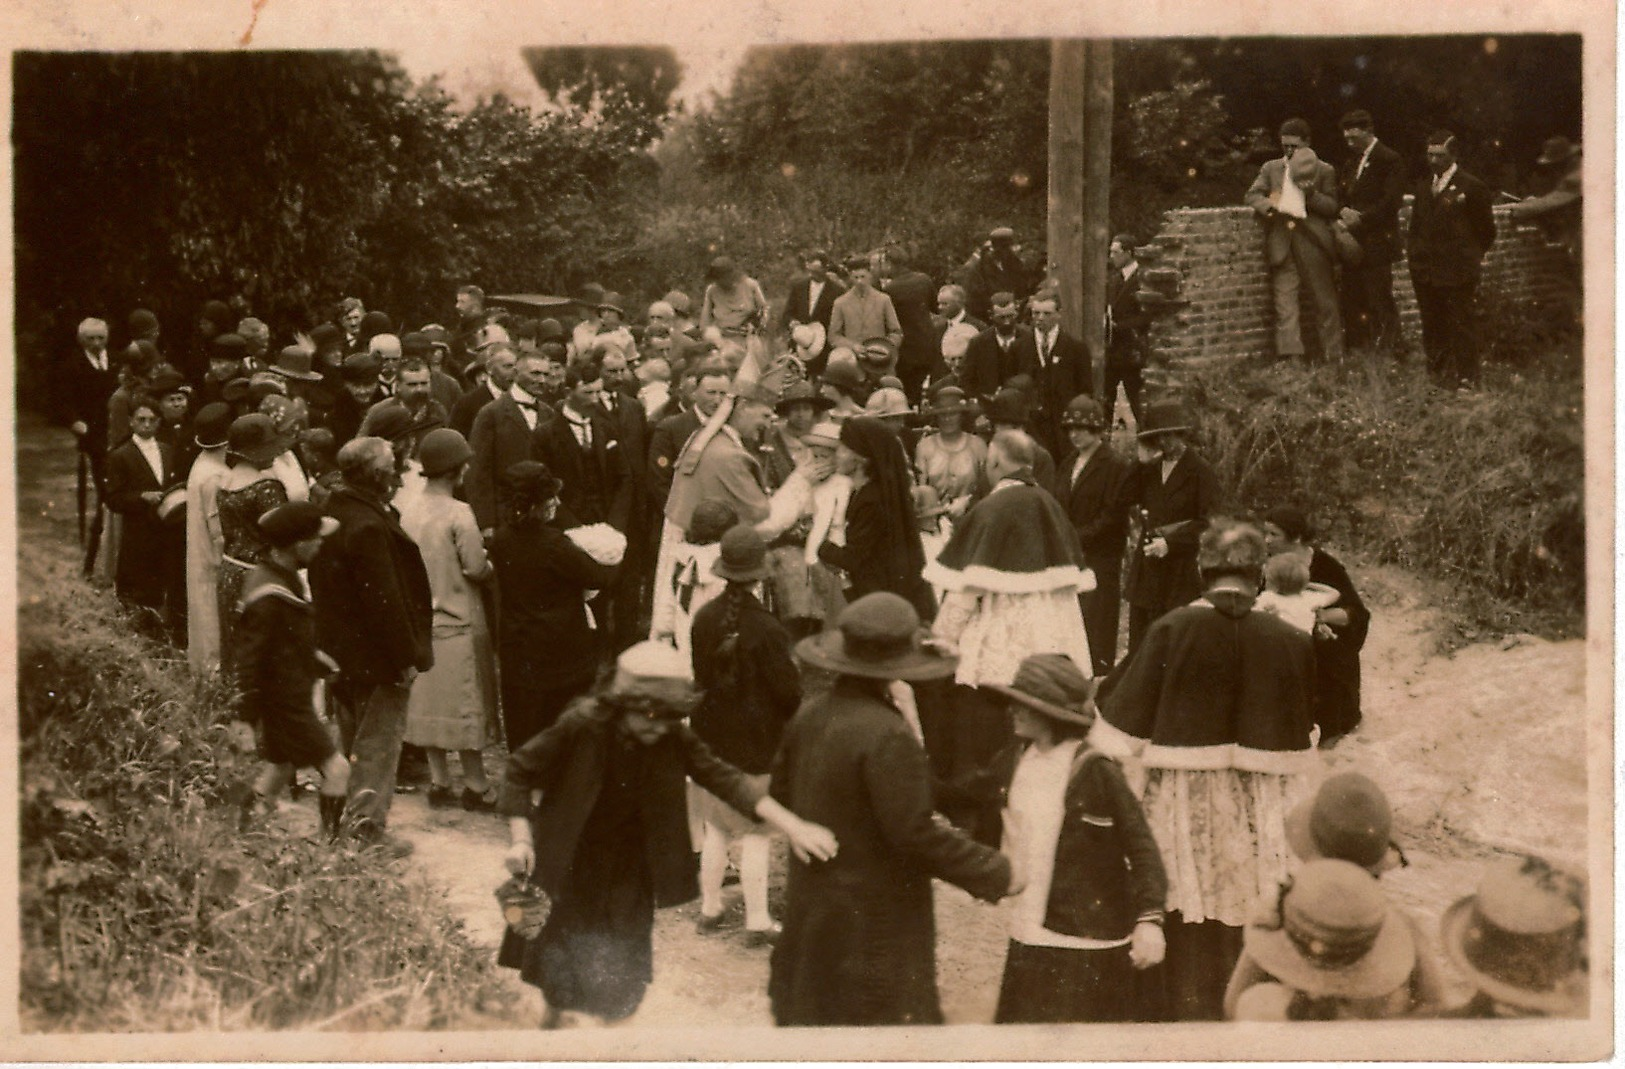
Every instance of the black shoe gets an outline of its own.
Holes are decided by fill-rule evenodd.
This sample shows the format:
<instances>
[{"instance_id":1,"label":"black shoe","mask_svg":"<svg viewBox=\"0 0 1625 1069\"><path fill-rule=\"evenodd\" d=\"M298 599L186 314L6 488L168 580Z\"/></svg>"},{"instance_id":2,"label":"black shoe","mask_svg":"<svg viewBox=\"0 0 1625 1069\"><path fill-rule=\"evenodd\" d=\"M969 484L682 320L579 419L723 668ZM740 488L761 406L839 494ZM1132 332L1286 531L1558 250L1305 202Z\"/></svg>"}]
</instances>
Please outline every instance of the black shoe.
<instances>
[{"instance_id":1,"label":"black shoe","mask_svg":"<svg viewBox=\"0 0 1625 1069\"><path fill-rule=\"evenodd\" d=\"M449 786L431 785L427 792L427 801L430 809L440 809L453 808L457 803L457 793Z\"/></svg>"},{"instance_id":2,"label":"black shoe","mask_svg":"<svg viewBox=\"0 0 1625 1069\"><path fill-rule=\"evenodd\" d=\"M497 808L497 794L494 788L488 788L483 794L466 788L461 793L461 805L464 810L472 812L495 812Z\"/></svg>"},{"instance_id":3,"label":"black shoe","mask_svg":"<svg viewBox=\"0 0 1625 1069\"><path fill-rule=\"evenodd\" d=\"M713 916L701 913L696 922L696 931L700 934L711 934L720 930L723 924L724 914L718 914Z\"/></svg>"},{"instance_id":4,"label":"black shoe","mask_svg":"<svg viewBox=\"0 0 1625 1069\"><path fill-rule=\"evenodd\" d=\"M745 933L745 944L747 948L755 949L774 946L782 932L782 927L776 923L765 929L747 929Z\"/></svg>"},{"instance_id":5,"label":"black shoe","mask_svg":"<svg viewBox=\"0 0 1625 1069\"><path fill-rule=\"evenodd\" d=\"M347 798L340 796L318 795L318 807L322 831L328 842L336 842L341 835L343 814Z\"/></svg>"}]
</instances>

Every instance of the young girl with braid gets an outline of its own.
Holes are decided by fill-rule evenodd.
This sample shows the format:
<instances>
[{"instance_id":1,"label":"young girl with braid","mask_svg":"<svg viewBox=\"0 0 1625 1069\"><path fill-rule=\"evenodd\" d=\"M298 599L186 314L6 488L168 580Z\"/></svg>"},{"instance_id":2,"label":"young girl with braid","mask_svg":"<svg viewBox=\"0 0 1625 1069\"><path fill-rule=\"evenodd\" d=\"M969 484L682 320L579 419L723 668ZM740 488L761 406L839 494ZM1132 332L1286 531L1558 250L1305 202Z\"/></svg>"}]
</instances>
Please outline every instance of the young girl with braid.
<instances>
[{"instance_id":1,"label":"young girl with braid","mask_svg":"<svg viewBox=\"0 0 1625 1069\"><path fill-rule=\"evenodd\" d=\"M802 691L789 633L758 599L756 590L767 572L765 541L750 525L738 525L724 534L712 572L728 583L724 591L695 614L691 635L694 678L702 696L691 717L692 731L720 757L745 773L748 780L764 789L783 729L798 707ZM769 843L766 825L742 817L737 810L694 785L704 829L700 863L701 911L698 927L703 932L716 931L723 919L722 891L731 838L741 838L740 876L745 905L745 925L751 945L766 945L778 932L768 910Z\"/></svg>"}]
</instances>

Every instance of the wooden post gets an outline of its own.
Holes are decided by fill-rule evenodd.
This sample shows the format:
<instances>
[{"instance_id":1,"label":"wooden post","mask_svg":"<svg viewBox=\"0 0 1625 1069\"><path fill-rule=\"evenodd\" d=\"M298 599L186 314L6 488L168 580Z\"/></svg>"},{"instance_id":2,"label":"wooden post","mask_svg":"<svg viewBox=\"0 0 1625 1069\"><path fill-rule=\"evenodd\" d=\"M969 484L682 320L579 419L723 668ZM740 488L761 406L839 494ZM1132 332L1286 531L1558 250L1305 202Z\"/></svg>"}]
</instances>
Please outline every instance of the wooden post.
<instances>
[{"instance_id":1,"label":"wooden post","mask_svg":"<svg viewBox=\"0 0 1625 1069\"><path fill-rule=\"evenodd\" d=\"M1106 260L1110 237L1109 206L1113 93L1112 46L1110 40L1052 40L1049 104L1048 220L1048 275L1060 286L1062 327L1085 342L1096 361L1092 371L1093 391L1098 398L1104 390L1104 332Z\"/></svg>"},{"instance_id":2,"label":"wooden post","mask_svg":"<svg viewBox=\"0 0 1625 1069\"><path fill-rule=\"evenodd\" d=\"M1110 420L1116 398L1103 398L1107 258L1111 233L1110 218L1111 144L1114 88L1112 43L1108 38L1088 41L1083 102L1084 141L1081 272L1081 326L1077 335L1085 341L1095 358L1092 389L1106 408Z\"/></svg>"}]
</instances>

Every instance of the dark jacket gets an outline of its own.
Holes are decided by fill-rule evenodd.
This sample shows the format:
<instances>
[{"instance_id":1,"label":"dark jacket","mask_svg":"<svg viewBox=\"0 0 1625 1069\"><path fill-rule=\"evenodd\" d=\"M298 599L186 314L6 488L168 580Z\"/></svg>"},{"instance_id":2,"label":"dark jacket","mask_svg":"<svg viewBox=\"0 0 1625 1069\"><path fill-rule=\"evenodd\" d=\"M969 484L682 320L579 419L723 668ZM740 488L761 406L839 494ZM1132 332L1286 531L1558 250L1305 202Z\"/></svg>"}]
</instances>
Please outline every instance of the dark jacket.
<instances>
[{"instance_id":1,"label":"dark jacket","mask_svg":"<svg viewBox=\"0 0 1625 1069\"><path fill-rule=\"evenodd\" d=\"M376 685L394 681L409 667L425 672L434 665L431 642L432 596L420 549L402 529L394 508L342 486L330 493L324 511L340 523L338 530L326 539L308 571L320 647L338 662L342 677L357 683Z\"/></svg>"},{"instance_id":2,"label":"dark jacket","mask_svg":"<svg viewBox=\"0 0 1625 1069\"><path fill-rule=\"evenodd\" d=\"M891 298L903 332L897 366L903 368L928 370L937 353L937 335L931 320L935 309L936 287L929 276L914 270L903 270L886 285L885 291Z\"/></svg>"},{"instance_id":3,"label":"dark jacket","mask_svg":"<svg viewBox=\"0 0 1625 1069\"><path fill-rule=\"evenodd\" d=\"M700 414L691 408L661 419L650 434L647 466L655 505L663 508L671 488L676 462L689 438L701 425Z\"/></svg>"},{"instance_id":4,"label":"dark jacket","mask_svg":"<svg viewBox=\"0 0 1625 1069\"><path fill-rule=\"evenodd\" d=\"M989 328L970 341L959 372L960 384L970 399L990 398L1011 378L1019 374L1031 375L1037 382L1037 355L1032 328L1018 323L1009 350L1001 350L994 327Z\"/></svg>"},{"instance_id":5,"label":"dark jacket","mask_svg":"<svg viewBox=\"0 0 1625 1069\"><path fill-rule=\"evenodd\" d=\"M1309 636L1270 614L1251 611L1253 597L1223 590L1165 614L1150 627L1143 641L1101 686L1100 713L1109 727L1147 743L1139 757L1148 768L1225 769L1281 774L1301 771L1314 718L1314 656Z\"/></svg>"},{"instance_id":6,"label":"dark jacket","mask_svg":"<svg viewBox=\"0 0 1625 1069\"><path fill-rule=\"evenodd\" d=\"M591 681L596 671L602 645L598 633L589 626L588 610L582 598L587 590L602 590L614 585L618 569L600 564L573 543L561 529L533 517L521 524L499 527L491 543L490 556L495 567L500 605L499 647L503 673L515 673L542 688L558 688Z\"/></svg>"},{"instance_id":7,"label":"dark jacket","mask_svg":"<svg viewBox=\"0 0 1625 1069\"><path fill-rule=\"evenodd\" d=\"M611 431L619 445L621 456L627 468L630 492L630 525L633 530L645 530L646 521L653 513L653 492L648 465L648 449L649 427L644 408L634 395L622 392L613 397L614 409L610 410L610 391L605 391L604 415Z\"/></svg>"},{"instance_id":8,"label":"dark jacket","mask_svg":"<svg viewBox=\"0 0 1625 1069\"><path fill-rule=\"evenodd\" d=\"M1034 360L1032 373L1037 393L1031 399L1033 408L1028 430L1054 457L1066 452L1069 442L1060 422L1061 416L1069 402L1078 395L1092 395L1093 355L1086 343L1059 329L1047 365L1041 367L1038 362L1037 335L1033 334Z\"/></svg>"},{"instance_id":9,"label":"dark jacket","mask_svg":"<svg viewBox=\"0 0 1625 1069\"><path fill-rule=\"evenodd\" d=\"M108 370L99 371L91 365L82 348L77 345L62 361L52 378L53 398L57 418L66 426L80 420L87 425L87 433L78 441L78 448L98 458L108 451L109 398L119 385L111 353L107 356Z\"/></svg>"},{"instance_id":10,"label":"dark jacket","mask_svg":"<svg viewBox=\"0 0 1625 1069\"><path fill-rule=\"evenodd\" d=\"M368 410L386 396L379 389L375 389L369 400L364 403L356 401L349 391L341 386L333 396L333 402L326 419L326 427L333 433L336 445L340 447L357 436Z\"/></svg>"},{"instance_id":11,"label":"dark jacket","mask_svg":"<svg viewBox=\"0 0 1625 1069\"><path fill-rule=\"evenodd\" d=\"M1372 148L1364 170L1356 180L1355 175L1361 156L1355 153L1346 163L1340 178L1344 205L1361 213L1361 220L1349 230L1361 245L1363 258L1373 262L1390 263L1397 258L1399 251L1398 214L1407 185L1406 167L1401 156L1379 140Z\"/></svg>"},{"instance_id":12,"label":"dark jacket","mask_svg":"<svg viewBox=\"0 0 1625 1069\"><path fill-rule=\"evenodd\" d=\"M703 606L693 618L690 641L696 682L703 695L690 720L694 730L722 759L751 775L768 773L784 728L801 701L800 675L792 653L790 636L774 615L751 595L736 601L726 593ZM730 635L734 636L731 659L721 648ZM737 612L730 622L731 604L737 604Z\"/></svg>"},{"instance_id":13,"label":"dark jacket","mask_svg":"<svg viewBox=\"0 0 1625 1069\"><path fill-rule=\"evenodd\" d=\"M251 724L282 721L311 713L313 686L325 673L317 654L314 611L298 576L267 560L253 567L244 580L241 614L232 632L238 648L230 653L241 696L239 718Z\"/></svg>"},{"instance_id":14,"label":"dark jacket","mask_svg":"<svg viewBox=\"0 0 1625 1069\"><path fill-rule=\"evenodd\" d=\"M1065 812L1058 841L1044 927L1058 934L1111 941L1129 936L1141 920L1162 921L1169 883L1158 847L1139 802L1115 760L1084 744L1077 750L1064 800ZM1026 744L1017 742L994 757L990 777L998 789L989 802L997 812L1007 805L1010 786Z\"/></svg>"},{"instance_id":15,"label":"dark jacket","mask_svg":"<svg viewBox=\"0 0 1625 1069\"><path fill-rule=\"evenodd\" d=\"M894 544L887 537L888 526L884 516L885 503L878 484L871 482L857 489L850 497L847 512L846 544L842 546L827 541L818 548L820 561L846 571L849 601L877 591L888 591L906 598L927 621L935 615L935 602L929 586L915 569L910 567L906 547Z\"/></svg>"},{"instance_id":16,"label":"dark jacket","mask_svg":"<svg viewBox=\"0 0 1625 1069\"><path fill-rule=\"evenodd\" d=\"M410 439L409 455L416 456L418 446L422 439L429 431L447 426L449 418L447 410L431 396L426 402L424 407L416 416L412 416L398 397L390 396L378 402L369 409L363 419L358 433L363 436L374 435L374 429L387 412L399 411L412 419L410 427L403 436Z\"/></svg>"},{"instance_id":17,"label":"dark jacket","mask_svg":"<svg viewBox=\"0 0 1625 1069\"><path fill-rule=\"evenodd\" d=\"M552 727L538 734L508 757L500 809L507 816L530 816L533 830L536 863L535 880L551 897L559 894L574 863L577 843L602 787L608 747L623 744L614 714L593 699L583 699L568 709ZM655 753L641 799L644 831L642 841L656 907L678 906L699 896L697 868L688 830L685 776L751 817L762 796L738 771L715 756L686 725L679 724L652 746ZM530 792L540 789L541 803L532 810Z\"/></svg>"},{"instance_id":18,"label":"dark jacket","mask_svg":"<svg viewBox=\"0 0 1625 1069\"><path fill-rule=\"evenodd\" d=\"M536 428L532 431L517 401L506 394L480 409L473 422L469 443L474 455L463 481L467 499L481 530L498 528L508 520L508 501L505 486L505 474L511 466L520 462L538 459L538 435L556 417L552 409L538 400Z\"/></svg>"},{"instance_id":19,"label":"dark jacket","mask_svg":"<svg viewBox=\"0 0 1625 1069\"><path fill-rule=\"evenodd\" d=\"M800 816L832 830L841 847L833 859L812 865L791 860L783 932L772 956L769 992L778 1025L836 1025L929 1024L942 1022L935 980L935 936L931 880L940 878L990 902L1002 896L1009 887L1009 861L932 816L931 775L925 753L898 711L853 680L839 677L829 692L808 703L789 724L772 773L771 795Z\"/></svg>"},{"instance_id":20,"label":"dark jacket","mask_svg":"<svg viewBox=\"0 0 1625 1069\"><path fill-rule=\"evenodd\" d=\"M1343 564L1316 546L1310 560L1309 579L1338 590L1340 597L1333 607L1348 613L1349 623L1345 625L1328 625L1334 636L1331 640L1315 635L1316 719L1326 739L1351 731L1361 720L1361 677L1360 654L1368 634L1371 616Z\"/></svg>"},{"instance_id":21,"label":"dark jacket","mask_svg":"<svg viewBox=\"0 0 1625 1069\"><path fill-rule=\"evenodd\" d=\"M846 287L833 274L828 274L816 305L811 308L807 307L812 283L809 276L800 276L790 283L785 306L780 316L779 327L781 331L789 331L793 323L805 323L816 322L828 329L834 301L846 291Z\"/></svg>"},{"instance_id":22,"label":"dark jacket","mask_svg":"<svg viewBox=\"0 0 1625 1069\"><path fill-rule=\"evenodd\" d=\"M184 552L184 524L160 521L155 506L141 499L142 493L168 490L184 478L176 471L172 450L160 441L158 446L165 478L157 480L133 438L109 453L106 462L107 507L124 518L114 579L119 594L139 604L155 608L163 604L165 593Z\"/></svg>"},{"instance_id":23,"label":"dark jacket","mask_svg":"<svg viewBox=\"0 0 1625 1069\"><path fill-rule=\"evenodd\" d=\"M1090 566L1098 569L1098 563L1111 563L1119 568L1127 537L1130 496L1134 488L1134 465L1114 451L1108 443L1102 442L1090 457L1076 480L1071 477L1078 456L1075 450L1069 453L1058 467L1052 493L1062 504L1075 529Z\"/></svg>"},{"instance_id":24,"label":"dark jacket","mask_svg":"<svg viewBox=\"0 0 1625 1069\"><path fill-rule=\"evenodd\" d=\"M1161 558L1145 557L1137 545L1131 557L1124 593L1130 604L1160 613L1192 601L1203 589L1195 564L1197 545L1209 519L1222 510L1222 491L1215 472L1192 448L1187 447L1165 482L1161 479L1160 462L1136 465L1134 500L1144 512L1144 539L1159 536L1167 540L1168 554Z\"/></svg>"},{"instance_id":25,"label":"dark jacket","mask_svg":"<svg viewBox=\"0 0 1625 1069\"><path fill-rule=\"evenodd\" d=\"M1143 268L1136 264L1136 269L1125 279L1120 270L1113 269L1108 272L1106 298L1110 314L1106 341L1108 361L1119 365L1140 367L1144 365L1148 348L1147 331L1150 319L1139 299Z\"/></svg>"},{"instance_id":26,"label":"dark jacket","mask_svg":"<svg viewBox=\"0 0 1625 1069\"><path fill-rule=\"evenodd\" d=\"M1482 260L1495 239L1496 227L1493 215L1493 196L1483 182L1458 167L1444 191L1436 197L1432 191L1432 175L1426 175L1417 183L1410 222L1408 250L1408 260L1413 281L1434 286L1458 286L1476 283L1480 275Z\"/></svg>"},{"instance_id":27,"label":"dark jacket","mask_svg":"<svg viewBox=\"0 0 1625 1069\"><path fill-rule=\"evenodd\" d=\"M580 446L569 418L563 414L544 425L539 422L535 436L537 460L542 461L563 484L560 494L561 515L566 526L607 522L623 533L627 532L631 508L632 487L623 447L614 434L604 412L596 411L589 415L591 446L585 450Z\"/></svg>"},{"instance_id":28,"label":"dark jacket","mask_svg":"<svg viewBox=\"0 0 1625 1069\"><path fill-rule=\"evenodd\" d=\"M481 383L463 393L450 408L449 425L467 439L471 436L474 421L480 411L495 399L487 384Z\"/></svg>"}]
</instances>

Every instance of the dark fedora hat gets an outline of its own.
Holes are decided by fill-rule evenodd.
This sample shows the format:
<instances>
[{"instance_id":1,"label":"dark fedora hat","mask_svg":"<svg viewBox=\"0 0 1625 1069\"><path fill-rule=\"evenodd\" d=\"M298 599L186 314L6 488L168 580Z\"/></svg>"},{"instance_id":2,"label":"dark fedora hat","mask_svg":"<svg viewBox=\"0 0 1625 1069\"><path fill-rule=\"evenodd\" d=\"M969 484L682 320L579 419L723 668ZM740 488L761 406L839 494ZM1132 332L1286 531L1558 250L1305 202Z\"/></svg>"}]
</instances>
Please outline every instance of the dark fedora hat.
<instances>
[{"instance_id":1,"label":"dark fedora hat","mask_svg":"<svg viewBox=\"0 0 1625 1069\"><path fill-rule=\"evenodd\" d=\"M1057 653L1028 655L1020 664L1011 685L990 685L986 688L1053 719L1082 726L1092 725L1096 719L1093 698L1096 683L1084 675L1070 657Z\"/></svg>"},{"instance_id":2,"label":"dark fedora hat","mask_svg":"<svg viewBox=\"0 0 1625 1069\"><path fill-rule=\"evenodd\" d=\"M1285 826L1288 844L1295 855L1305 860L1327 857L1349 861L1377 875L1399 865L1399 855L1391 840L1392 813L1387 798L1375 782L1357 772L1346 772L1329 777L1320 787L1313 798L1302 802L1287 815Z\"/></svg>"},{"instance_id":3,"label":"dark fedora hat","mask_svg":"<svg viewBox=\"0 0 1625 1069\"><path fill-rule=\"evenodd\" d=\"M284 548L305 540L319 536L327 537L337 531L340 525L338 520L325 514L316 505L303 501L283 503L267 511L258 518L257 527L272 546Z\"/></svg>"},{"instance_id":4,"label":"dark fedora hat","mask_svg":"<svg viewBox=\"0 0 1625 1069\"><path fill-rule=\"evenodd\" d=\"M1576 1016L1585 1014L1587 991L1584 886L1580 879L1532 856L1502 859L1487 869L1476 893L1460 899L1446 911L1441 921L1441 940L1447 957L1479 990L1499 1002L1553 1016Z\"/></svg>"},{"instance_id":5,"label":"dark fedora hat","mask_svg":"<svg viewBox=\"0 0 1625 1069\"><path fill-rule=\"evenodd\" d=\"M766 576L766 544L762 537L750 524L740 524L728 530L720 540L720 553L712 568L713 573L721 578L732 581L758 581Z\"/></svg>"},{"instance_id":6,"label":"dark fedora hat","mask_svg":"<svg viewBox=\"0 0 1625 1069\"><path fill-rule=\"evenodd\" d=\"M1186 432L1191 429L1191 420L1183 405L1179 401L1166 400L1153 403L1146 409L1145 417L1137 431L1137 438L1147 438L1167 433Z\"/></svg>"},{"instance_id":7,"label":"dark fedora hat","mask_svg":"<svg viewBox=\"0 0 1625 1069\"><path fill-rule=\"evenodd\" d=\"M923 646L920 619L912 605L898 594L882 591L863 596L846 607L839 616L835 630L804 639L796 645L796 654L809 665L835 673L877 679L916 682L950 677L955 671L958 659Z\"/></svg>"}]
</instances>

